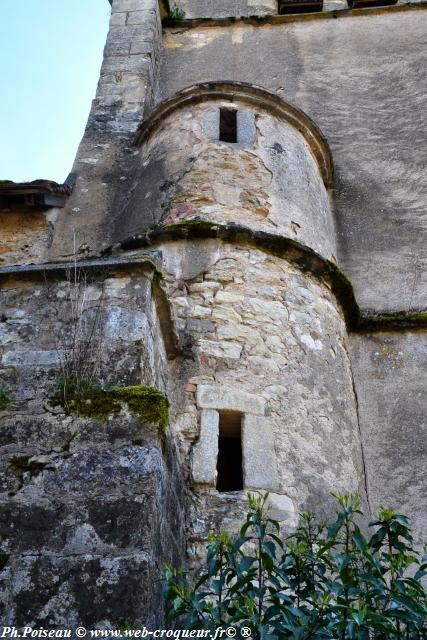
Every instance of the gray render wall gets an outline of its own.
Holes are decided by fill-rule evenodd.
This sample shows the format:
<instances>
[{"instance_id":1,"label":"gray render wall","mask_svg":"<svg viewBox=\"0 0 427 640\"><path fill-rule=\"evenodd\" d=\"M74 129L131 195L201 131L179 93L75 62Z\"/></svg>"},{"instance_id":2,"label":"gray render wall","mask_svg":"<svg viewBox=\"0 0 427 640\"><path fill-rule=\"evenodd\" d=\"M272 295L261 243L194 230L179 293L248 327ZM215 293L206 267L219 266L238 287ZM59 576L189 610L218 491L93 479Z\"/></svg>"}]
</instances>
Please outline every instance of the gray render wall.
<instances>
[{"instance_id":1,"label":"gray render wall","mask_svg":"<svg viewBox=\"0 0 427 640\"><path fill-rule=\"evenodd\" d=\"M423 90L427 65L427 13L425 4L405 11L389 9L377 14L368 10L335 19L306 16L299 20L287 15L285 22L236 22L225 25L198 24L192 28L167 28L163 37L161 89L165 98L185 87L200 82L226 80L252 83L271 91L310 116L323 132L331 148L335 166L334 203L340 248L339 262L352 280L360 307L374 311L424 309L427 288L425 255L427 187L424 168L427 162L427 114L423 106Z\"/></svg>"},{"instance_id":2,"label":"gray render wall","mask_svg":"<svg viewBox=\"0 0 427 640\"><path fill-rule=\"evenodd\" d=\"M359 413L362 438L364 443L367 483L371 506L374 512L382 505L392 505L400 512L412 516L416 543L421 547L427 536L427 444L426 439L427 417L427 396L426 389L427 367L427 337L425 332L408 332L378 333L351 337L350 346L357 395L359 400Z\"/></svg>"}]
</instances>

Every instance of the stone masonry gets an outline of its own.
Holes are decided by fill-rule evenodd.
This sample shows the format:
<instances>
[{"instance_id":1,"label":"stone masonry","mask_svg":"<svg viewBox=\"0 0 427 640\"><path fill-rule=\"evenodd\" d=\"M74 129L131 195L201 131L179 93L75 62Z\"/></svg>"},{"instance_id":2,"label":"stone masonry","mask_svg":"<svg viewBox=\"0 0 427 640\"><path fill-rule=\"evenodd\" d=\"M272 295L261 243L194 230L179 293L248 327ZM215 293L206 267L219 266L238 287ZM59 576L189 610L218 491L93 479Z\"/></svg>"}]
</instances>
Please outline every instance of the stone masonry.
<instances>
[{"instance_id":1,"label":"stone masonry","mask_svg":"<svg viewBox=\"0 0 427 640\"><path fill-rule=\"evenodd\" d=\"M0 210L0 619L5 625L118 629L126 622L159 629L166 625L160 584L164 561L198 571L204 558L209 532L237 530L247 507L247 492L268 492L272 513L286 533L294 528L303 509L328 517L334 510L331 491L359 492L369 517L384 503L412 517L417 546L426 538L426 300L425 257L426 204L424 107L426 10L423 2L349 11L342 0L330 1L317 14L279 15L277 0L178 1L174 7L155 0L114 0L99 84L73 168L77 180L64 208Z\"/></svg>"}]
</instances>

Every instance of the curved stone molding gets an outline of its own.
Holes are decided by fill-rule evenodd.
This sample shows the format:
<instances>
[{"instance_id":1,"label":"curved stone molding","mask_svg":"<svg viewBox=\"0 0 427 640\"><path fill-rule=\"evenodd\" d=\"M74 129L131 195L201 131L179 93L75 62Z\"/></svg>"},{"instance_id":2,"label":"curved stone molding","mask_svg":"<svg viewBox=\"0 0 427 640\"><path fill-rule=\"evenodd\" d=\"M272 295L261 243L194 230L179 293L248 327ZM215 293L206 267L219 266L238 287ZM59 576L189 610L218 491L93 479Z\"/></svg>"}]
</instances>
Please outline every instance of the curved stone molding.
<instances>
[{"instance_id":1,"label":"curved stone molding","mask_svg":"<svg viewBox=\"0 0 427 640\"><path fill-rule=\"evenodd\" d=\"M177 240L217 239L260 248L267 252L280 257L286 257L289 262L297 264L302 270L311 272L314 276L326 278L330 282L332 290L340 305L349 331L358 332L372 332L427 327L427 309L422 309L412 312L403 311L389 312L362 311L357 303L352 282L336 264L325 259L310 248L292 239L262 232L256 232L246 227L234 224L222 225L197 221L184 222L150 231L146 234L136 235L126 239L115 247L126 251L140 248L157 247L164 242L173 242Z\"/></svg>"},{"instance_id":2,"label":"curved stone molding","mask_svg":"<svg viewBox=\"0 0 427 640\"><path fill-rule=\"evenodd\" d=\"M311 272L316 278L325 278L330 282L332 290L340 305L349 330L355 329L360 326L360 310L356 301L352 284L345 274L340 270L334 262L326 259L309 247L291 238L254 230L248 227L234 223L220 224L203 221L193 220L151 230L145 234L137 234L126 239L115 247L126 251L140 248L157 247L165 242L172 242L178 240L199 240L213 238L238 244L256 247L273 255L286 258L290 263L296 264L304 271Z\"/></svg>"},{"instance_id":3,"label":"curved stone molding","mask_svg":"<svg viewBox=\"0 0 427 640\"><path fill-rule=\"evenodd\" d=\"M246 83L224 82L202 83L190 86L158 105L147 119L138 128L135 143L141 145L160 127L166 118L175 111L189 105L196 104L210 100L218 100L243 103L260 108L271 113L274 117L286 121L302 134L316 159L322 177L326 187L331 187L333 180L333 164L331 152L324 136L315 123L302 111L287 103L276 95L260 87Z\"/></svg>"}]
</instances>

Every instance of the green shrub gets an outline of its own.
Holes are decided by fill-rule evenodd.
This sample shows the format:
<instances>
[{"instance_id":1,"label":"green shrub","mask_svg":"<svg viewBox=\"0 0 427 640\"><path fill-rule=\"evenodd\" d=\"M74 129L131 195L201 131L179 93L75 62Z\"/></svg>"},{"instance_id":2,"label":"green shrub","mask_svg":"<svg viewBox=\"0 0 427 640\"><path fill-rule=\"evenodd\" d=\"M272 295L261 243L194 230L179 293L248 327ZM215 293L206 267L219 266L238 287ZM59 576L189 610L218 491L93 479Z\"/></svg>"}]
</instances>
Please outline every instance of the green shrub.
<instances>
[{"instance_id":1,"label":"green shrub","mask_svg":"<svg viewBox=\"0 0 427 640\"><path fill-rule=\"evenodd\" d=\"M412 540L408 518L382 508L375 522L369 524L376 529L372 536L366 538L355 521L361 513L357 496L335 494L339 504L336 520L328 526L317 522L312 514L301 514L301 522L294 534L283 540L279 536L279 524L267 516L267 496L259 498L249 495L249 511L238 538L234 539L224 532L210 537L205 571L193 587L184 570L167 567L165 593L168 603L169 619L179 618L179 626L190 629L217 629L231 626L257 640L324 640L328 639L387 640L394 638L405 640L427 639L427 599L421 580L427 573L427 555L420 560L412 548Z\"/></svg>"}]
</instances>

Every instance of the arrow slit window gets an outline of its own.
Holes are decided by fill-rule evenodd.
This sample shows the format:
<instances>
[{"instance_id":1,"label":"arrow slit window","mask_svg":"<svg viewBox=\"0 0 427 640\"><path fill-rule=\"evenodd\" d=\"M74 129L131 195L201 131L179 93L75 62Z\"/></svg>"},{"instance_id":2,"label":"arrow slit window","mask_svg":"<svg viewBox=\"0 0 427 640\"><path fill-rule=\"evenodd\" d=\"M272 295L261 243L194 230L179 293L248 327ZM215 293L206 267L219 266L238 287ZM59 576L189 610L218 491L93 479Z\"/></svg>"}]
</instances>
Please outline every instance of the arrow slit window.
<instances>
[{"instance_id":1,"label":"arrow slit window","mask_svg":"<svg viewBox=\"0 0 427 640\"><path fill-rule=\"evenodd\" d=\"M239 491L243 489L242 443L242 417L240 413L235 412L221 411L219 414L219 428L218 447L217 470L217 482L216 487L219 492Z\"/></svg>"}]
</instances>

